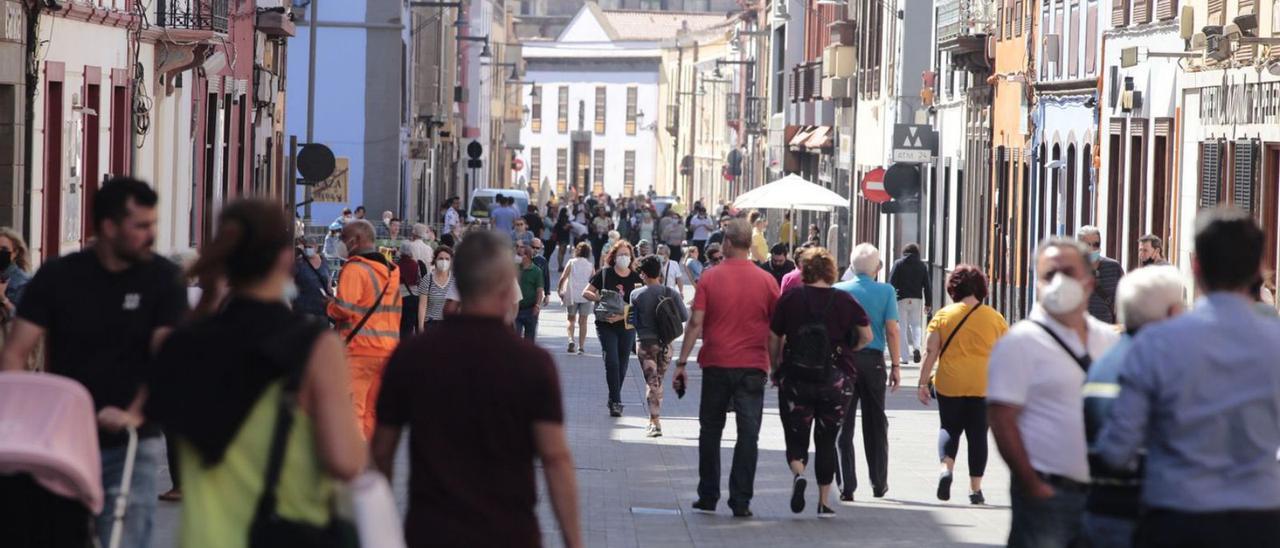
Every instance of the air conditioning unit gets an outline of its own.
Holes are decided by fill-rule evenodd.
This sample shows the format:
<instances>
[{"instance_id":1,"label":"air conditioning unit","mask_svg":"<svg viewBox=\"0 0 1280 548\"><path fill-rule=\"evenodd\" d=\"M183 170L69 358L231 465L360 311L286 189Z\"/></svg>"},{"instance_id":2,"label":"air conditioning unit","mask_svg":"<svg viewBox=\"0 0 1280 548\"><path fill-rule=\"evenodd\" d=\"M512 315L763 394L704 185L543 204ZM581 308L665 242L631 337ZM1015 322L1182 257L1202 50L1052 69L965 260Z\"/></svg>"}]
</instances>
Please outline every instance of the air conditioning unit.
<instances>
[{"instance_id":1,"label":"air conditioning unit","mask_svg":"<svg viewBox=\"0 0 1280 548\"><path fill-rule=\"evenodd\" d=\"M843 46L833 45L827 47L823 53L823 77L831 77L848 78L853 76L856 66L856 58L853 46Z\"/></svg>"},{"instance_id":2,"label":"air conditioning unit","mask_svg":"<svg viewBox=\"0 0 1280 548\"><path fill-rule=\"evenodd\" d=\"M850 79L846 78L834 77L832 78L824 78L822 86L822 96L826 98L835 99L842 99L850 97L849 88Z\"/></svg>"}]
</instances>

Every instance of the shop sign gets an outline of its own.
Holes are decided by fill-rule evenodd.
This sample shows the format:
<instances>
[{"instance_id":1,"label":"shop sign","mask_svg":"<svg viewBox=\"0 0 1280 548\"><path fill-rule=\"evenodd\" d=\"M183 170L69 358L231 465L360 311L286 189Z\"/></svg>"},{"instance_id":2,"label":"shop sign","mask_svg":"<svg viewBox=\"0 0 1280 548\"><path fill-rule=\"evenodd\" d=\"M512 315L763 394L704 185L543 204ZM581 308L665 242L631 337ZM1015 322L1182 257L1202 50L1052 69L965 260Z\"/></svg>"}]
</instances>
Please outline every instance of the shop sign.
<instances>
[{"instance_id":1,"label":"shop sign","mask_svg":"<svg viewBox=\"0 0 1280 548\"><path fill-rule=\"evenodd\" d=\"M1262 124L1273 124L1280 123L1280 81L1262 82L1245 82L1243 78L1237 79L1228 77L1218 86L1200 88L1200 104L1199 113L1201 124L1210 126Z\"/></svg>"}]
</instances>

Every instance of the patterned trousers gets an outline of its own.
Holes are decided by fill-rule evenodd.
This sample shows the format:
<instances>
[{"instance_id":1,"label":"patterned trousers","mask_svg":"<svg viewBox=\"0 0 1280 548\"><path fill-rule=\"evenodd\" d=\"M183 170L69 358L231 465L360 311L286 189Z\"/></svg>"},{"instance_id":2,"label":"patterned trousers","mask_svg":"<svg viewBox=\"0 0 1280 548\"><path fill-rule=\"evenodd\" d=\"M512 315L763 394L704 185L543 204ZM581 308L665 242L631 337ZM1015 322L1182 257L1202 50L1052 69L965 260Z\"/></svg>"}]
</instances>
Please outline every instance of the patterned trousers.
<instances>
[{"instance_id":1,"label":"patterned trousers","mask_svg":"<svg viewBox=\"0 0 1280 548\"><path fill-rule=\"evenodd\" d=\"M646 383L646 401L651 418L659 418L664 392L663 383L671 358L671 349L669 344L663 344L656 340L641 340L638 345L637 357L640 363Z\"/></svg>"}]
</instances>

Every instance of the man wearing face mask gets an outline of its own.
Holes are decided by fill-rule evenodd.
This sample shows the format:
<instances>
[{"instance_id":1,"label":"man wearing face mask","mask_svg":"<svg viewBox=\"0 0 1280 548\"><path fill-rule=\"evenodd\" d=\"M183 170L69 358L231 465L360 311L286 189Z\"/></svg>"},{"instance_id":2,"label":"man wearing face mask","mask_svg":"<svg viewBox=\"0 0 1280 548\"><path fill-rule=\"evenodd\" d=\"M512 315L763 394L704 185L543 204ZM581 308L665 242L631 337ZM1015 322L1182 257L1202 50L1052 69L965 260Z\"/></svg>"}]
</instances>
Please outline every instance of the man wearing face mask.
<instances>
[{"instance_id":1,"label":"man wearing face mask","mask_svg":"<svg viewBox=\"0 0 1280 548\"><path fill-rule=\"evenodd\" d=\"M1009 547L1068 547L1081 541L1083 514L1091 475L1087 458L1082 389L1090 363L1117 342L1119 336L1111 326L1086 313L1095 283L1088 256L1092 250L1081 241L1053 237L1040 244L1036 257L1036 276L1039 301L1026 319L1014 325L993 349L989 362L988 403L989 422L1000 453L1011 470L1012 523L1008 543Z\"/></svg>"},{"instance_id":2,"label":"man wearing face mask","mask_svg":"<svg viewBox=\"0 0 1280 548\"><path fill-rule=\"evenodd\" d=\"M1088 313L1107 324L1116 324L1116 293L1119 282L1126 272L1118 261L1102 255L1101 233L1097 227L1088 225L1080 228L1077 235L1079 240L1084 243L1088 250L1087 259L1096 282L1088 303Z\"/></svg>"},{"instance_id":3,"label":"man wearing face mask","mask_svg":"<svg viewBox=\"0 0 1280 548\"><path fill-rule=\"evenodd\" d=\"M331 295L329 284L331 277L328 266L317 250L314 241L304 238L300 240L294 267L294 293L291 299L293 311L326 319L326 301Z\"/></svg>"},{"instance_id":4,"label":"man wearing face mask","mask_svg":"<svg viewBox=\"0 0 1280 548\"><path fill-rule=\"evenodd\" d=\"M1164 258L1163 251L1163 243L1160 237L1153 234L1147 234L1139 238L1139 246L1138 253L1141 266L1165 266L1171 264Z\"/></svg>"}]
</instances>

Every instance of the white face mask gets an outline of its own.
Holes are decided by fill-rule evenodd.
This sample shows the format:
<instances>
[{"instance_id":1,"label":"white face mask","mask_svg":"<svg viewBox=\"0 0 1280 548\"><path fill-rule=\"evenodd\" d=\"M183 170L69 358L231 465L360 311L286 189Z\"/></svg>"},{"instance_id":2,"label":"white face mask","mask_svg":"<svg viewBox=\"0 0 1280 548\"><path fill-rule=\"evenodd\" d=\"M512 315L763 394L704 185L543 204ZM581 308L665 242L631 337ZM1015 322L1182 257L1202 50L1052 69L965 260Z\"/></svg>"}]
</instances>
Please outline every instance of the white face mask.
<instances>
[{"instance_id":1,"label":"white face mask","mask_svg":"<svg viewBox=\"0 0 1280 548\"><path fill-rule=\"evenodd\" d=\"M523 263L523 259L522 255L517 254L515 255L514 256L514 263L518 265Z\"/></svg>"},{"instance_id":2,"label":"white face mask","mask_svg":"<svg viewBox=\"0 0 1280 548\"><path fill-rule=\"evenodd\" d=\"M306 247L305 249L304 247L304 255L308 258L314 257L316 255L316 251L315 249L310 247Z\"/></svg>"},{"instance_id":3,"label":"white face mask","mask_svg":"<svg viewBox=\"0 0 1280 548\"><path fill-rule=\"evenodd\" d=\"M450 260L441 259L436 261L436 268L441 272L448 272L451 264Z\"/></svg>"},{"instance_id":4,"label":"white face mask","mask_svg":"<svg viewBox=\"0 0 1280 548\"><path fill-rule=\"evenodd\" d=\"M1085 295L1083 284L1074 278L1065 275L1061 273L1057 273L1046 287L1040 291L1040 302L1047 311L1053 314L1066 314L1079 308L1084 301Z\"/></svg>"},{"instance_id":5,"label":"white face mask","mask_svg":"<svg viewBox=\"0 0 1280 548\"><path fill-rule=\"evenodd\" d=\"M615 258L615 262L616 266L624 269L628 268L631 264L631 257L626 255L620 255Z\"/></svg>"}]
</instances>

